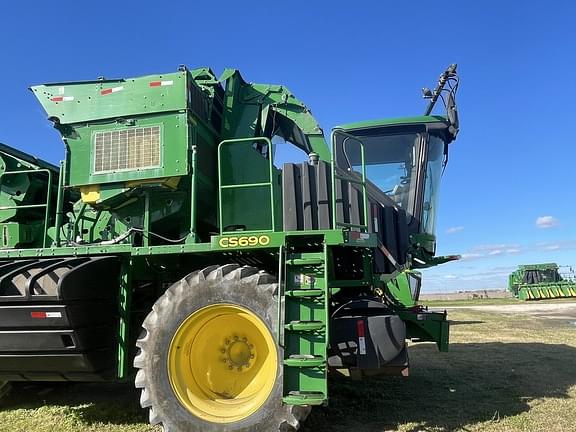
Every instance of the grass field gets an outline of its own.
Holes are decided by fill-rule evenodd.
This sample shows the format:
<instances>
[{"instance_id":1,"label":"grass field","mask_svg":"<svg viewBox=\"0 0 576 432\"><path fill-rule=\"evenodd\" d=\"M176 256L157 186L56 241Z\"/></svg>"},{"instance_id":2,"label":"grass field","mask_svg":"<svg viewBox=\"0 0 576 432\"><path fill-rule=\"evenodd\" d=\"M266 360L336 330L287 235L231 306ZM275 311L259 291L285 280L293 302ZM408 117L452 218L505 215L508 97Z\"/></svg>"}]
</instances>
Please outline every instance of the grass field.
<instances>
[{"instance_id":1,"label":"grass field","mask_svg":"<svg viewBox=\"0 0 576 432\"><path fill-rule=\"evenodd\" d=\"M432 344L422 344L411 347L412 375L408 378L383 377L360 383L337 377L331 379L330 407L314 409L302 432L467 431L576 431L576 328L566 321L511 315L503 315L462 309L449 312L453 321L451 353L439 353ZM9 397L0 404L0 432L77 432L84 431L123 432L149 432L158 430L148 426L146 415L138 406L138 394L131 386L70 384L46 385L17 384Z\"/></svg>"},{"instance_id":2,"label":"grass field","mask_svg":"<svg viewBox=\"0 0 576 432\"><path fill-rule=\"evenodd\" d=\"M535 301L523 301L513 297L505 297L501 298L491 298L469 299L441 300L428 300L419 302L430 307L441 307L464 306L496 305L505 305L528 304L537 304L560 303L570 303L576 301L576 298L568 298L546 299Z\"/></svg>"}]
</instances>

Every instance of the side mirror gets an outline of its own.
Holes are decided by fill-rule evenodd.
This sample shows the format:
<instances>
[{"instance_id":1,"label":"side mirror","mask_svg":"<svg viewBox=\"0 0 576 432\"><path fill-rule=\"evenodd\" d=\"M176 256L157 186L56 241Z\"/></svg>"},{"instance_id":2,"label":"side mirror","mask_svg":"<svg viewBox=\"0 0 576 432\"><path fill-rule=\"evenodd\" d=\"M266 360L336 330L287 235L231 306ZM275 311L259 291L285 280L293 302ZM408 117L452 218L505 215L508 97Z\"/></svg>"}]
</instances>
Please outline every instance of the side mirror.
<instances>
[{"instance_id":1,"label":"side mirror","mask_svg":"<svg viewBox=\"0 0 576 432\"><path fill-rule=\"evenodd\" d=\"M455 100L452 92L448 93L446 108L447 108L447 116L450 123L450 131L455 138L459 130L459 123L458 112Z\"/></svg>"}]
</instances>

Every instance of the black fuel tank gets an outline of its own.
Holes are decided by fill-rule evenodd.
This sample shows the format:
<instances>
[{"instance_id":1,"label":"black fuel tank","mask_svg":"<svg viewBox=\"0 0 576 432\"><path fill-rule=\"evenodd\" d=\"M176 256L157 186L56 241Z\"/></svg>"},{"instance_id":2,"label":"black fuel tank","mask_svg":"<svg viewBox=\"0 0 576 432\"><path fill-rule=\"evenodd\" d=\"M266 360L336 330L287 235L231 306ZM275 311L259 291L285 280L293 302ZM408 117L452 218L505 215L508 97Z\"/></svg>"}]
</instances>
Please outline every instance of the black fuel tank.
<instances>
[{"instance_id":1,"label":"black fuel tank","mask_svg":"<svg viewBox=\"0 0 576 432\"><path fill-rule=\"evenodd\" d=\"M114 379L116 362L118 317L118 299L120 276L120 258L115 256L97 257L63 257L43 259L23 259L0 262L0 380L18 381L25 380L59 381L63 380L80 381L97 381Z\"/></svg>"}]
</instances>

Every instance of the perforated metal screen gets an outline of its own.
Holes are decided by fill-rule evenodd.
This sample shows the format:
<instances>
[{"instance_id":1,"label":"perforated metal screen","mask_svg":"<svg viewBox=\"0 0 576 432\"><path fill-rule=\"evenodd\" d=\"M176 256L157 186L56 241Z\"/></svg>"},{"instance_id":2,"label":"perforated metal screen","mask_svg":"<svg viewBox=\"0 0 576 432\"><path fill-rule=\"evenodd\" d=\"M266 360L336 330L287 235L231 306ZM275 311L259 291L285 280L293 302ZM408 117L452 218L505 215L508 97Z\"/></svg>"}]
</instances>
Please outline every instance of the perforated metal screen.
<instances>
[{"instance_id":1,"label":"perforated metal screen","mask_svg":"<svg viewBox=\"0 0 576 432\"><path fill-rule=\"evenodd\" d=\"M161 130L160 126L151 126L149 127L143 127L95 133L93 142L94 148L94 173L109 172L114 171L156 167L160 165L160 156Z\"/></svg>"}]
</instances>

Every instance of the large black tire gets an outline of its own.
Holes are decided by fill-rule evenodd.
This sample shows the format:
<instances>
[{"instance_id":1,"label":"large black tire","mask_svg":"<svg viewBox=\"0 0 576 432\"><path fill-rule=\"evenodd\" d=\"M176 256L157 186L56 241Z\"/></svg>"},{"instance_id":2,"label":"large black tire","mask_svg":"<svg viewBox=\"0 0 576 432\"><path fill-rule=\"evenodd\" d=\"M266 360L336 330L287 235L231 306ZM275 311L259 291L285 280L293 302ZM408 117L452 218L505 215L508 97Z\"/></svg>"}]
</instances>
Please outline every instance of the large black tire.
<instances>
[{"instance_id":1,"label":"large black tire","mask_svg":"<svg viewBox=\"0 0 576 432\"><path fill-rule=\"evenodd\" d=\"M282 395L283 369L281 360L284 356L281 349L276 343L278 363L276 378L271 394L255 413L239 421L231 423L215 423L204 420L194 415L180 403L171 386L167 365L168 353L172 339L182 323L193 313L205 307L216 304L233 304L248 309L259 317L273 335L277 325L277 282L274 277L253 267L230 264L222 266L213 266L192 273L173 285L156 302L143 324L143 331L136 344L139 349L133 364L138 370L135 382L136 387L142 389L140 402L142 407L149 409L149 420L152 425L160 424L165 432L216 432L293 431L298 429L301 421L310 413L310 407L295 407L282 405Z\"/></svg>"}]
</instances>

